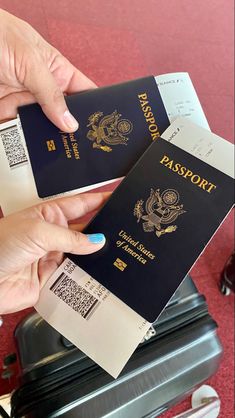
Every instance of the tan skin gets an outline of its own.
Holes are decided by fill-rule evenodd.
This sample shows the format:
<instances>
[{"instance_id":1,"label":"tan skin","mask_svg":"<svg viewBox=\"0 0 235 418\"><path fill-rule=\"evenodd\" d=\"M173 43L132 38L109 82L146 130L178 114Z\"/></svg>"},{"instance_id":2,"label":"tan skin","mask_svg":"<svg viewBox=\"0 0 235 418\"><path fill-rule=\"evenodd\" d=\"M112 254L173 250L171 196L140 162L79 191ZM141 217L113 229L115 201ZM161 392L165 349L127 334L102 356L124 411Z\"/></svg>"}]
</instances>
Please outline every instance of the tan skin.
<instances>
[{"instance_id":1,"label":"tan skin","mask_svg":"<svg viewBox=\"0 0 235 418\"><path fill-rule=\"evenodd\" d=\"M44 112L51 121L62 130L68 132L73 132L78 128L77 123L73 118L70 120L68 114L68 110L64 99L63 92L70 94L74 92L90 89L97 87L94 83L70 63L61 53L48 43L27 23L0 9L0 116L0 120L15 117L17 112L17 107L21 105L31 103L37 101L41 106Z\"/></svg>"},{"instance_id":2,"label":"tan skin","mask_svg":"<svg viewBox=\"0 0 235 418\"><path fill-rule=\"evenodd\" d=\"M42 286L63 260L63 253L68 252L76 254L89 254L102 248L105 243L105 239L98 243L91 243L90 237L80 232L83 226L78 223L71 225L71 221L76 220L90 212L97 210L103 205L110 194L106 193L87 193L46 202L9 216L0 220L0 314L14 312L34 305L38 299L40 290Z\"/></svg>"},{"instance_id":3,"label":"tan skin","mask_svg":"<svg viewBox=\"0 0 235 418\"><path fill-rule=\"evenodd\" d=\"M9 216L0 220L0 314L14 312L34 305L38 299L41 287L62 261L64 251L79 254L87 254L99 250L104 244L105 238L98 243L92 243L90 238L82 233L79 224L76 229L70 225L71 221L85 214L98 209L103 205L109 194L101 193L89 193L50 201ZM37 101L48 118L60 129L67 132L74 132L78 127L78 123L69 113L65 102L63 92L68 94L78 91L95 88L95 84L77 69L52 46L48 43L29 25L25 22L0 9L0 120L16 117L17 106Z\"/></svg>"}]
</instances>

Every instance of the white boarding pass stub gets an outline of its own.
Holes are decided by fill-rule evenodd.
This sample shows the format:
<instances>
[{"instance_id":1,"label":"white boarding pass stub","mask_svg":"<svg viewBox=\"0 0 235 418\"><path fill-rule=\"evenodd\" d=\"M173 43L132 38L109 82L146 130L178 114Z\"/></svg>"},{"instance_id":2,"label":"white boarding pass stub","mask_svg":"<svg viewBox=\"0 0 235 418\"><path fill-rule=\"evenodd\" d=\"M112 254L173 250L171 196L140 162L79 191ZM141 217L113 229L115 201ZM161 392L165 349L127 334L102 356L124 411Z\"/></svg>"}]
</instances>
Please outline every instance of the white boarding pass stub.
<instances>
[{"instance_id":1,"label":"white boarding pass stub","mask_svg":"<svg viewBox=\"0 0 235 418\"><path fill-rule=\"evenodd\" d=\"M171 123L178 117L182 117L187 118L204 128L210 131L210 128L205 115L194 87L190 77L187 72L179 72L177 73L172 73L160 75L155 77L155 79L170 121Z\"/></svg>"},{"instance_id":2,"label":"white boarding pass stub","mask_svg":"<svg viewBox=\"0 0 235 418\"><path fill-rule=\"evenodd\" d=\"M5 216L11 213L31 205L38 203L38 199L35 185L33 179L32 171L27 152L27 148L25 142L19 119L16 119L0 124L0 205Z\"/></svg>"},{"instance_id":3,"label":"white boarding pass stub","mask_svg":"<svg viewBox=\"0 0 235 418\"><path fill-rule=\"evenodd\" d=\"M116 378L119 374L128 360L151 326L152 325L135 312L98 282L69 259L66 259L50 278L40 292L40 297L35 307L41 316L53 327L110 374Z\"/></svg>"},{"instance_id":4,"label":"white boarding pass stub","mask_svg":"<svg viewBox=\"0 0 235 418\"><path fill-rule=\"evenodd\" d=\"M185 118L177 118L166 130L162 135L162 138L172 143L187 152L222 172L231 177L234 178L234 145L228 141L209 131L195 124L191 121Z\"/></svg>"}]
</instances>

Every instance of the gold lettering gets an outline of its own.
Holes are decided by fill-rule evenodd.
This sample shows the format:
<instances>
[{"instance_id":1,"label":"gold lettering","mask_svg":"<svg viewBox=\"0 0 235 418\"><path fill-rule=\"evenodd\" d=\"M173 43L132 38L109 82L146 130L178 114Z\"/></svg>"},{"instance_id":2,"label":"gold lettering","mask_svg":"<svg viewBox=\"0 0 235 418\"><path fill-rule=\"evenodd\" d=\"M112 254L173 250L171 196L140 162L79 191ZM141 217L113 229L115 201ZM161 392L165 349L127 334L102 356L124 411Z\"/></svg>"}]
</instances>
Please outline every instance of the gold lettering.
<instances>
[{"instance_id":1,"label":"gold lettering","mask_svg":"<svg viewBox=\"0 0 235 418\"><path fill-rule=\"evenodd\" d=\"M184 176L183 177L185 178L190 177L194 174L193 173L192 171L187 169L187 170Z\"/></svg>"},{"instance_id":2,"label":"gold lettering","mask_svg":"<svg viewBox=\"0 0 235 418\"><path fill-rule=\"evenodd\" d=\"M144 254L150 258L150 259L154 259L155 258L155 254L154 256L150 251L145 248L143 244L139 244L137 248L139 250Z\"/></svg>"},{"instance_id":3,"label":"gold lettering","mask_svg":"<svg viewBox=\"0 0 235 418\"><path fill-rule=\"evenodd\" d=\"M179 175L182 176L185 174L186 168L187 167L181 166L179 171L178 172Z\"/></svg>"},{"instance_id":4,"label":"gold lettering","mask_svg":"<svg viewBox=\"0 0 235 418\"><path fill-rule=\"evenodd\" d=\"M147 94L145 93L141 94L138 95L139 99L146 100L147 100Z\"/></svg>"},{"instance_id":5,"label":"gold lettering","mask_svg":"<svg viewBox=\"0 0 235 418\"><path fill-rule=\"evenodd\" d=\"M203 188L203 190L206 190L205 186L208 185L208 181L203 178L201 181L201 182L198 186L201 188Z\"/></svg>"},{"instance_id":6,"label":"gold lettering","mask_svg":"<svg viewBox=\"0 0 235 418\"><path fill-rule=\"evenodd\" d=\"M155 120L154 115L148 101L147 93L141 93L143 94L139 94L138 97L140 102L141 108L143 112L145 119L148 124L148 129L151 135L152 140L154 140L160 136L160 131L159 133L158 127Z\"/></svg>"},{"instance_id":7,"label":"gold lettering","mask_svg":"<svg viewBox=\"0 0 235 418\"><path fill-rule=\"evenodd\" d=\"M160 163L164 165L171 170L186 179L190 179L191 182L199 187L203 190L208 191L206 192L211 193L212 190L216 189L217 186L212 183L209 183L206 179L202 178L199 174L195 174L189 169L179 163L174 163L174 161L170 159L167 155L164 155L160 161Z\"/></svg>"},{"instance_id":8,"label":"gold lettering","mask_svg":"<svg viewBox=\"0 0 235 418\"><path fill-rule=\"evenodd\" d=\"M74 133L69 133L69 137L71 141L72 142L76 141L76 139Z\"/></svg>"},{"instance_id":9,"label":"gold lettering","mask_svg":"<svg viewBox=\"0 0 235 418\"><path fill-rule=\"evenodd\" d=\"M152 251L150 251L144 247L144 245L135 240L132 236L127 234L124 230L120 230L118 234L118 236L123 238L123 241L122 241L118 239L116 242L116 246L121 249L125 251L138 261L142 263L142 264L146 264L147 260L143 256L143 254L149 258L147 259L153 260L155 259L155 255L150 252ZM136 252L138 249L141 253Z\"/></svg>"},{"instance_id":10,"label":"gold lettering","mask_svg":"<svg viewBox=\"0 0 235 418\"><path fill-rule=\"evenodd\" d=\"M149 128L150 132L154 133L158 131L158 128L156 124L153 124L149 125Z\"/></svg>"},{"instance_id":11,"label":"gold lettering","mask_svg":"<svg viewBox=\"0 0 235 418\"><path fill-rule=\"evenodd\" d=\"M167 163L169 161L169 157L165 155L164 156L162 159L162 160L159 161L161 162L159 163L164 164L166 160Z\"/></svg>"},{"instance_id":12,"label":"gold lettering","mask_svg":"<svg viewBox=\"0 0 235 418\"><path fill-rule=\"evenodd\" d=\"M62 139L64 146L66 154L66 157L69 159L73 158L72 157L71 150L69 146L68 141L66 134L62 134Z\"/></svg>"},{"instance_id":13,"label":"gold lettering","mask_svg":"<svg viewBox=\"0 0 235 418\"><path fill-rule=\"evenodd\" d=\"M80 155L78 150L78 146L77 142L72 142L72 146L75 158L75 159L79 160L77 159L80 159Z\"/></svg>"},{"instance_id":14,"label":"gold lettering","mask_svg":"<svg viewBox=\"0 0 235 418\"><path fill-rule=\"evenodd\" d=\"M148 101L143 101L143 100L140 100L140 104L141 104L142 109L144 109L144 107L146 107L148 105ZM144 110L143 110L144 111Z\"/></svg>"},{"instance_id":15,"label":"gold lettering","mask_svg":"<svg viewBox=\"0 0 235 418\"><path fill-rule=\"evenodd\" d=\"M127 235L122 229L119 233L119 237L120 235L125 240L135 247L138 245L139 241L134 241L131 236Z\"/></svg>"},{"instance_id":16,"label":"gold lettering","mask_svg":"<svg viewBox=\"0 0 235 418\"><path fill-rule=\"evenodd\" d=\"M209 183L208 186L209 186L207 190L208 193L212 192L210 191L216 188L217 186L211 183Z\"/></svg>"},{"instance_id":17,"label":"gold lettering","mask_svg":"<svg viewBox=\"0 0 235 418\"><path fill-rule=\"evenodd\" d=\"M191 179L192 183L197 184L201 181L201 179L199 175L194 174ZM197 178L196 180L194 179Z\"/></svg>"},{"instance_id":18,"label":"gold lettering","mask_svg":"<svg viewBox=\"0 0 235 418\"><path fill-rule=\"evenodd\" d=\"M173 168L172 171L177 172L178 172L178 171L181 166L180 164L176 163Z\"/></svg>"},{"instance_id":19,"label":"gold lettering","mask_svg":"<svg viewBox=\"0 0 235 418\"><path fill-rule=\"evenodd\" d=\"M154 133L151 133L151 136L153 140L159 137L160 137L160 133L158 132Z\"/></svg>"},{"instance_id":20,"label":"gold lettering","mask_svg":"<svg viewBox=\"0 0 235 418\"><path fill-rule=\"evenodd\" d=\"M150 124L154 124L155 122L155 121L154 117L152 117L145 120ZM150 127L149 126L149 128L150 128Z\"/></svg>"},{"instance_id":21,"label":"gold lettering","mask_svg":"<svg viewBox=\"0 0 235 418\"><path fill-rule=\"evenodd\" d=\"M172 169L173 164L173 160L170 161L164 165L170 169Z\"/></svg>"},{"instance_id":22,"label":"gold lettering","mask_svg":"<svg viewBox=\"0 0 235 418\"><path fill-rule=\"evenodd\" d=\"M151 107L149 106L145 106L147 107L143 108L144 113L145 111L144 115L146 119L154 115L153 114L150 110L151 110Z\"/></svg>"},{"instance_id":23,"label":"gold lettering","mask_svg":"<svg viewBox=\"0 0 235 418\"><path fill-rule=\"evenodd\" d=\"M125 241L118 240L116 243L117 247L121 247L125 242Z\"/></svg>"}]
</instances>

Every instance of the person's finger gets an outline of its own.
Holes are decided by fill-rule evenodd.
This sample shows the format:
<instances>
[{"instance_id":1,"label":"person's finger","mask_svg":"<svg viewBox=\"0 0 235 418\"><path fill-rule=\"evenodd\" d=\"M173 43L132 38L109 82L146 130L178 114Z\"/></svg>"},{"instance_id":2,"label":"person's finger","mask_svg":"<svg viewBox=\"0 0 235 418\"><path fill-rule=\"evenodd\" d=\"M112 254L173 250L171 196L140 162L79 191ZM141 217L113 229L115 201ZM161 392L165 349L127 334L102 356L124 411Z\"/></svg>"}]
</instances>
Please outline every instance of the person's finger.
<instances>
[{"instance_id":1,"label":"person's finger","mask_svg":"<svg viewBox=\"0 0 235 418\"><path fill-rule=\"evenodd\" d=\"M52 74L43 61L33 59L33 57L29 61L28 67L24 81L24 86L32 93L46 115L60 130L67 132L73 132L77 130L79 125L77 121L69 111L66 104L63 93L57 84Z\"/></svg>"},{"instance_id":2,"label":"person's finger","mask_svg":"<svg viewBox=\"0 0 235 418\"><path fill-rule=\"evenodd\" d=\"M53 210L56 216L58 212L59 209L68 221L76 219L81 217L91 212L100 208L107 200L111 194L110 192L100 192L98 193L87 193L66 197L61 198L46 202L42 204L35 207L35 209L40 211L46 221L53 222ZM50 219L46 218L48 213L50 215Z\"/></svg>"},{"instance_id":3,"label":"person's finger","mask_svg":"<svg viewBox=\"0 0 235 418\"><path fill-rule=\"evenodd\" d=\"M37 263L32 263L34 264L28 266L24 266L22 270L11 275L10 279L6 280L0 284L0 292L1 296L0 301L0 312L6 314L13 313L26 308L31 307L37 302L40 288L40 284L38 278L38 272Z\"/></svg>"},{"instance_id":4,"label":"person's finger","mask_svg":"<svg viewBox=\"0 0 235 418\"><path fill-rule=\"evenodd\" d=\"M60 252L49 252L43 257L39 260L38 265L38 275L40 283L40 287L41 289L47 280L54 272L60 265L62 263L64 256L64 254Z\"/></svg>"},{"instance_id":5,"label":"person's finger","mask_svg":"<svg viewBox=\"0 0 235 418\"><path fill-rule=\"evenodd\" d=\"M69 229L81 232L84 230L87 225L87 223L71 223L73 224L69 224Z\"/></svg>"},{"instance_id":6,"label":"person's finger","mask_svg":"<svg viewBox=\"0 0 235 418\"><path fill-rule=\"evenodd\" d=\"M31 93L27 92L16 92L10 94L5 97L0 99L0 110L1 120L6 119L10 119L15 118L18 112L17 113L17 108L20 106L30 104L35 102L35 98Z\"/></svg>"},{"instance_id":7,"label":"person's finger","mask_svg":"<svg viewBox=\"0 0 235 418\"><path fill-rule=\"evenodd\" d=\"M71 66L72 76L66 88L66 93L69 94L82 91L93 89L97 87L97 85L80 71L76 68L70 63L68 62L67 66Z\"/></svg>"},{"instance_id":8,"label":"person's finger","mask_svg":"<svg viewBox=\"0 0 235 418\"><path fill-rule=\"evenodd\" d=\"M43 221L36 221L30 234L31 245L34 249L34 254L39 254L39 258L43 257L47 252L54 251L66 252L80 255L89 254L95 252L102 248L105 243L105 236L101 233L90 234L86 235L80 232L72 230L62 226L60 226Z\"/></svg>"}]
</instances>

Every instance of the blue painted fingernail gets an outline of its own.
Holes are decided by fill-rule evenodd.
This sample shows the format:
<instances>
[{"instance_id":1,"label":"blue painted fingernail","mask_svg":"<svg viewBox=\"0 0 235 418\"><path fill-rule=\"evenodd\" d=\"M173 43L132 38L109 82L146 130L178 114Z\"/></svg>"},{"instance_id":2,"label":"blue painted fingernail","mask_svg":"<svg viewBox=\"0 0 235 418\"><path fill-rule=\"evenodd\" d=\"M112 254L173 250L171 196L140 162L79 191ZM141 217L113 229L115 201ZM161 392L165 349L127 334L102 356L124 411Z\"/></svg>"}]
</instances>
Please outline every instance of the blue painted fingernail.
<instances>
[{"instance_id":1,"label":"blue painted fingernail","mask_svg":"<svg viewBox=\"0 0 235 418\"><path fill-rule=\"evenodd\" d=\"M87 237L90 242L94 244L99 244L103 242L104 240L105 242L105 238L104 234L100 233L96 233L98 234L87 234Z\"/></svg>"}]
</instances>

